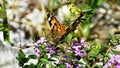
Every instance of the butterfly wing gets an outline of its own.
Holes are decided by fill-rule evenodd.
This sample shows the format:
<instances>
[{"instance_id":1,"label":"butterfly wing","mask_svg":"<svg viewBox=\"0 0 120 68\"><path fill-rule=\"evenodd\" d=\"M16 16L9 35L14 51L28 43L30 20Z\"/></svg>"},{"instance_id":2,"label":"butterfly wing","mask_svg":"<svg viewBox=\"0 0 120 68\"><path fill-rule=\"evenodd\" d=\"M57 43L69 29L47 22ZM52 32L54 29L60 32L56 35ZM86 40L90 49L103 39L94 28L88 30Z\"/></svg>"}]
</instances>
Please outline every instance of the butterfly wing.
<instances>
[{"instance_id":1,"label":"butterfly wing","mask_svg":"<svg viewBox=\"0 0 120 68\"><path fill-rule=\"evenodd\" d=\"M47 10L47 15L49 24L51 28L51 31L53 38L59 38L66 32L66 28L64 24L59 23L57 19L50 13L51 12Z\"/></svg>"}]
</instances>

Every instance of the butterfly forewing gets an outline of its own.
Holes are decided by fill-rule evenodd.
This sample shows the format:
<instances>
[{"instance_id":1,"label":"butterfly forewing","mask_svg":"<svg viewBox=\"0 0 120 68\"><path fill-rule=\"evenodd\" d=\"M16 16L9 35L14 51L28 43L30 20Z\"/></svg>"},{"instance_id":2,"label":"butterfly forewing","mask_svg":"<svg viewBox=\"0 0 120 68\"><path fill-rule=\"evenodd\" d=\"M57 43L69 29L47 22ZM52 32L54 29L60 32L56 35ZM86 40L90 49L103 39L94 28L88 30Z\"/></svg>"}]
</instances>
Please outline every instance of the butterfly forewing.
<instances>
[{"instance_id":1,"label":"butterfly forewing","mask_svg":"<svg viewBox=\"0 0 120 68\"><path fill-rule=\"evenodd\" d=\"M47 10L47 15L49 24L51 28L51 32L54 39L58 39L59 38L66 32L66 28L64 24L60 23L59 22L50 12L50 11Z\"/></svg>"}]
</instances>

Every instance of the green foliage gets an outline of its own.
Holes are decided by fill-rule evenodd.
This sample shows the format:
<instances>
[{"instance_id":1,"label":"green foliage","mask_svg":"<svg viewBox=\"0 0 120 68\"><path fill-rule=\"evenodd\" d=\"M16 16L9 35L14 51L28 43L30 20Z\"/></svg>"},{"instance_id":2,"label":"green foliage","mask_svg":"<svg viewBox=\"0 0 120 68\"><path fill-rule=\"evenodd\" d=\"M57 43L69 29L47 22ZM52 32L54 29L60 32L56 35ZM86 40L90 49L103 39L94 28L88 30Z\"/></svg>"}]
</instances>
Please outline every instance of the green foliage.
<instances>
[{"instance_id":1,"label":"green foliage","mask_svg":"<svg viewBox=\"0 0 120 68\"><path fill-rule=\"evenodd\" d=\"M0 23L0 30L1 32L4 28L3 29L3 24Z\"/></svg>"},{"instance_id":2,"label":"green foliage","mask_svg":"<svg viewBox=\"0 0 120 68\"><path fill-rule=\"evenodd\" d=\"M55 68L53 64L49 64L49 68Z\"/></svg>"},{"instance_id":3,"label":"green foliage","mask_svg":"<svg viewBox=\"0 0 120 68\"><path fill-rule=\"evenodd\" d=\"M22 68L36 68L36 65L35 65L31 63L29 64L31 65L26 65Z\"/></svg>"},{"instance_id":4,"label":"green foliage","mask_svg":"<svg viewBox=\"0 0 120 68\"><path fill-rule=\"evenodd\" d=\"M35 67L37 66L32 63L29 64L31 65L25 65L25 63L26 63L31 59L36 59L38 58L34 55L29 55L27 58L26 55L22 52L24 51L19 51L17 59L18 59L19 63L20 66L24 68L37 68Z\"/></svg>"},{"instance_id":5,"label":"green foliage","mask_svg":"<svg viewBox=\"0 0 120 68\"><path fill-rule=\"evenodd\" d=\"M91 24L89 23L91 23L91 19L93 15L96 11L97 8L102 4L103 0L88 0L90 1L86 0L81 0L84 2L81 3L80 8L81 8L84 13L85 11L84 15L85 13L85 19L86 19L83 23L81 28L79 25L79 30L80 30L78 35L81 36L85 36L83 37L88 38L90 33L91 27L90 29ZM91 12L91 10L92 10L92 11Z\"/></svg>"},{"instance_id":6,"label":"green foliage","mask_svg":"<svg viewBox=\"0 0 120 68\"><path fill-rule=\"evenodd\" d=\"M116 36L110 35L110 39L111 38L109 42L110 42L111 45L116 46L114 45L119 45L120 43L120 39L119 41L120 37L120 36Z\"/></svg>"},{"instance_id":7,"label":"green foliage","mask_svg":"<svg viewBox=\"0 0 120 68\"><path fill-rule=\"evenodd\" d=\"M0 5L0 17L1 19L3 15L2 14L2 7Z\"/></svg>"},{"instance_id":8,"label":"green foliage","mask_svg":"<svg viewBox=\"0 0 120 68\"><path fill-rule=\"evenodd\" d=\"M70 9L70 13L71 15L70 20L73 21L79 17L81 13L82 14L84 15L83 18L84 20L82 22L82 26L78 25L78 35L79 37L84 36L82 37L88 38L90 33L90 20L92 16L92 10L91 12L92 8L91 10L89 6L89 8L84 8L84 9L81 7L79 7L73 4L71 4L67 7Z\"/></svg>"},{"instance_id":9,"label":"green foliage","mask_svg":"<svg viewBox=\"0 0 120 68\"><path fill-rule=\"evenodd\" d=\"M58 68L65 68L65 65L64 64L60 64Z\"/></svg>"},{"instance_id":10,"label":"green foliage","mask_svg":"<svg viewBox=\"0 0 120 68\"><path fill-rule=\"evenodd\" d=\"M66 42L69 43L73 41L72 39L74 38L74 33L70 32L72 33L69 33L67 37L65 39Z\"/></svg>"},{"instance_id":11,"label":"green foliage","mask_svg":"<svg viewBox=\"0 0 120 68\"><path fill-rule=\"evenodd\" d=\"M0 1L1 2L2 2L1 4L0 2L0 18L3 18L3 7L2 3L4 2L2 1Z\"/></svg>"},{"instance_id":12,"label":"green foliage","mask_svg":"<svg viewBox=\"0 0 120 68\"><path fill-rule=\"evenodd\" d=\"M3 16L2 15L3 21L3 25L4 29L3 30L4 36L4 40L8 42L10 42L9 36L9 32L10 30L9 25L7 19L6 4L6 0L3 0L3 6L2 10Z\"/></svg>"},{"instance_id":13,"label":"green foliage","mask_svg":"<svg viewBox=\"0 0 120 68\"><path fill-rule=\"evenodd\" d=\"M51 0L50 4L51 2L51 4L49 8L50 8L51 11L54 7L56 5L54 4L58 1L56 0Z\"/></svg>"},{"instance_id":14,"label":"green foliage","mask_svg":"<svg viewBox=\"0 0 120 68\"><path fill-rule=\"evenodd\" d=\"M88 8L92 8L94 12L95 12L98 7L103 3L103 0L88 0L90 1L87 0L83 0L83 2L81 8L85 8L84 9Z\"/></svg>"},{"instance_id":15,"label":"green foliage","mask_svg":"<svg viewBox=\"0 0 120 68\"><path fill-rule=\"evenodd\" d=\"M38 58L34 55L29 55L28 58L31 59L36 59Z\"/></svg>"},{"instance_id":16,"label":"green foliage","mask_svg":"<svg viewBox=\"0 0 120 68\"><path fill-rule=\"evenodd\" d=\"M29 59L25 57L25 55L21 50L18 54L17 60L18 59L19 60L19 64L22 68L24 65L24 63L28 62Z\"/></svg>"},{"instance_id":17,"label":"green foliage","mask_svg":"<svg viewBox=\"0 0 120 68\"><path fill-rule=\"evenodd\" d=\"M37 64L37 68L43 67L42 66L42 64L44 63L40 62Z\"/></svg>"},{"instance_id":18,"label":"green foliage","mask_svg":"<svg viewBox=\"0 0 120 68\"><path fill-rule=\"evenodd\" d=\"M43 63L47 64L48 63L49 63L48 59L44 58L40 58L40 62Z\"/></svg>"}]
</instances>

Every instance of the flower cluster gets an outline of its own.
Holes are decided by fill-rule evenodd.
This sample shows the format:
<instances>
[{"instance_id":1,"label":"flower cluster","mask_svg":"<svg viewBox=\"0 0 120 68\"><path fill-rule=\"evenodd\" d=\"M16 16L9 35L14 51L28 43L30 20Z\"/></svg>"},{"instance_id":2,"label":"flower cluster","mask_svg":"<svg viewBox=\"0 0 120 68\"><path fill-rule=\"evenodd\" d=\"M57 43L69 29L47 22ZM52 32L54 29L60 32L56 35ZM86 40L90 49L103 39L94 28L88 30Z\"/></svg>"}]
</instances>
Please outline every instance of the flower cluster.
<instances>
[{"instance_id":1,"label":"flower cluster","mask_svg":"<svg viewBox=\"0 0 120 68\"><path fill-rule=\"evenodd\" d=\"M49 52L51 55L55 54L56 52L51 46L49 43L46 47L46 48Z\"/></svg>"},{"instance_id":2,"label":"flower cluster","mask_svg":"<svg viewBox=\"0 0 120 68\"><path fill-rule=\"evenodd\" d=\"M67 62L63 62L64 65L65 63L65 67L68 68L81 68L83 67L78 64L74 64L76 65L74 66Z\"/></svg>"},{"instance_id":3,"label":"flower cluster","mask_svg":"<svg viewBox=\"0 0 120 68\"><path fill-rule=\"evenodd\" d=\"M35 43L35 46L40 46L41 44L45 44L46 45L47 44L47 40L43 37L39 37L41 38Z\"/></svg>"},{"instance_id":4,"label":"flower cluster","mask_svg":"<svg viewBox=\"0 0 120 68\"><path fill-rule=\"evenodd\" d=\"M40 50L36 47L34 46L35 55L38 57L40 57Z\"/></svg>"},{"instance_id":5,"label":"flower cluster","mask_svg":"<svg viewBox=\"0 0 120 68\"><path fill-rule=\"evenodd\" d=\"M115 55L111 56L111 57L108 61L103 67L104 68L112 67L115 68L120 68L120 55Z\"/></svg>"},{"instance_id":6,"label":"flower cluster","mask_svg":"<svg viewBox=\"0 0 120 68\"><path fill-rule=\"evenodd\" d=\"M82 49L85 48L89 48L89 47L84 40L83 38L80 43L76 42L74 42L72 47L74 50L75 55L77 56L81 56L82 57L86 56L86 52Z\"/></svg>"},{"instance_id":7,"label":"flower cluster","mask_svg":"<svg viewBox=\"0 0 120 68\"><path fill-rule=\"evenodd\" d=\"M35 55L38 57L40 57L40 51L38 47L39 47L43 44L47 47L44 49L48 50L51 55L56 53L54 49L51 47L50 43L48 43L46 39L44 37L40 37L40 39L36 42L34 47Z\"/></svg>"}]
</instances>

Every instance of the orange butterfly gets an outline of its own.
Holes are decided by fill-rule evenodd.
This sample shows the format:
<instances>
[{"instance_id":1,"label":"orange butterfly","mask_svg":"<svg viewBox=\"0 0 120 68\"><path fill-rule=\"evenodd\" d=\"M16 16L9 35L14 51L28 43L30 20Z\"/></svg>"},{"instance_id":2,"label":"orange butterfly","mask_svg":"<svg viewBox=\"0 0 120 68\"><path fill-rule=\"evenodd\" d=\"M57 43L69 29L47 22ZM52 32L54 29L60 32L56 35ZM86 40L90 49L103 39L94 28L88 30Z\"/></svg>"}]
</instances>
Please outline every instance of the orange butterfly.
<instances>
[{"instance_id":1,"label":"orange butterfly","mask_svg":"<svg viewBox=\"0 0 120 68\"><path fill-rule=\"evenodd\" d=\"M58 20L50 12L49 10L47 10L47 17L48 17L48 21L51 28L51 33L52 33L52 35L55 41L60 41L64 39L70 32L74 31L78 25L78 24L82 23L82 21L84 21L85 20L83 16L84 16L84 13L90 12L89 11L86 11L86 12L82 12L82 9L79 16L77 19L75 19L75 21L70 26L68 26L67 29L65 25L58 22ZM91 10L90 10L91 11Z\"/></svg>"},{"instance_id":2,"label":"orange butterfly","mask_svg":"<svg viewBox=\"0 0 120 68\"><path fill-rule=\"evenodd\" d=\"M63 24L59 22L58 21L50 12L50 11L47 10L47 15L49 24L51 28L51 32L54 39L56 40L60 38L61 38L62 35L65 34L66 30L66 26Z\"/></svg>"}]
</instances>

